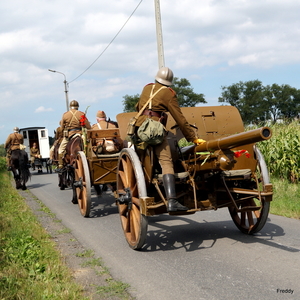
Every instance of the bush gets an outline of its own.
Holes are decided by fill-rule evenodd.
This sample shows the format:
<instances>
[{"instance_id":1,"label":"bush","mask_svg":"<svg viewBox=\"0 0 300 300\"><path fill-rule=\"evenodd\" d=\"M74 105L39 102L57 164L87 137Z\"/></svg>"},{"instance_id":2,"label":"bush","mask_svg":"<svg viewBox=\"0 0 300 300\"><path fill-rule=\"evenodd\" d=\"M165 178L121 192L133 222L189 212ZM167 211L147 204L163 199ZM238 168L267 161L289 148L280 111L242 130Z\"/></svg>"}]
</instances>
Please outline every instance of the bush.
<instances>
[{"instance_id":1,"label":"bush","mask_svg":"<svg viewBox=\"0 0 300 300\"><path fill-rule=\"evenodd\" d=\"M0 171L6 170L6 161L5 157L0 157Z\"/></svg>"}]
</instances>

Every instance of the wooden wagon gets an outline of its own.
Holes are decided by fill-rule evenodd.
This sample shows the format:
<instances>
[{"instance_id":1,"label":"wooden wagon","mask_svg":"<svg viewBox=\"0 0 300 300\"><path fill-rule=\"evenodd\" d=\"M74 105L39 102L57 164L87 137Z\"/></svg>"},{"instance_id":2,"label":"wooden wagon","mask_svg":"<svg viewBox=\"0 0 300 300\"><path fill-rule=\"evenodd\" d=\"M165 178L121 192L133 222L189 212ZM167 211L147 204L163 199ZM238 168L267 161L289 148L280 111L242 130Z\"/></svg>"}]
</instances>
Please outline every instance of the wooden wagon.
<instances>
[{"instance_id":1,"label":"wooden wagon","mask_svg":"<svg viewBox=\"0 0 300 300\"><path fill-rule=\"evenodd\" d=\"M75 175L75 179L74 186L76 190L78 203L81 214L85 217L89 216L91 208L91 188L94 187L99 194L100 189L100 185L104 185L108 184L114 192L116 186L117 172L117 168L119 153L109 154L104 154L100 152L97 145L97 141L100 139L111 138L117 139L121 144L119 128L114 129L94 130L87 130L86 141L86 146L84 150L78 152L74 167Z\"/></svg>"}]
</instances>

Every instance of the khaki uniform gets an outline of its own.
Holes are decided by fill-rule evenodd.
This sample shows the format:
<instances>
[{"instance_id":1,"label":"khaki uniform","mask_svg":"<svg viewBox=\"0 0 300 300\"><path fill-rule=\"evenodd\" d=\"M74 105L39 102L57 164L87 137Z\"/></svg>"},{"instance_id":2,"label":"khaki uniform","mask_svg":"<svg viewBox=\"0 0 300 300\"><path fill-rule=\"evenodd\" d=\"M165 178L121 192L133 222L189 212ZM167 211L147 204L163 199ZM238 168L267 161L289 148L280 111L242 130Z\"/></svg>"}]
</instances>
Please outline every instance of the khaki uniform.
<instances>
[{"instance_id":1,"label":"khaki uniform","mask_svg":"<svg viewBox=\"0 0 300 300\"><path fill-rule=\"evenodd\" d=\"M24 136L19 133L15 132L16 133L11 133L8 137L4 145L4 147L7 151L6 160L8 167L10 164L10 162L9 162L11 154L11 151L15 150L20 149L20 145L23 144L24 140L23 137Z\"/></svg>"},{"instance_id":2,"label":"khaki uniform","mask_svg":"<svg viewBox=\"0 0 300 300\"><path fill-rule=\"evenodd\" d=\"M31 147L33 148L30 148L30 156L31 164L34 164L35 158L41 158L41 156L38 148L35 147Z\"/></svg>"},{"instance_id":3,"label":"khaki uniform","mask_svg":"<svg viewBox=\"0 0 300 300\"><path fill-rule=\"evenodd\" d=\"M50 149L49 154L49 158L53 160L54 150L57 144L60 144L63 138L63 132L61 128L62 127L58 127L56 130L55 135L55 140L51 148Z\"/></svg>"},{"instance_id":4,"label":"khaki uniform","mask_svg":"<svg viewBox=\"0 0 300 300\"><path fill-rule=\"evenodd\" d=\"M104 153L115 153L120 151L120 145L119 141L118 141L112 137L107 137L104 139L98 139L96 140L97 144L97 146L101 146L101 151ZM105 130L106 129L117 128L117 127L114 123L104 120L100 120L100 121L92 126L92 130L97 130L101 129Z\"/></svg>"},{"instance_id":5,"label":"khaki uniform","mask_svg":"<svg viewBox=\"0 0 300 300\"><path fill-rule=\"evenodd\" d=\"M179 126L186 139L190 141L196 140L197 136L191 127L182 113L179 105L175 91L168 87L163 89L156 94L152 100L152 111L160 113L161 112L169 112ZM166 136L163 143L154 147L154 150L159 160L162 170L162 174L174 174L174 170L170 148ZM136 105L136 109L138 112L149 99L153 86L154 85L153 94L164 85L157 82L155 84L149 84L145 86L141 94L139 102ZM141 115L136 122L136 126L140 126L148 116L144 115ZM158 120L159 118L155 116L151 116L154 120Z\"/></svg>"},{"instance_id":6,"label":"khaki uniform","mask_svg":"<svg viewBox=\"0 0 300 300\"><path fill-rule=\"evenodd\" d=\"M58 127L56 130L55 137L55 141L58 141L63 138L63 132L61 127Z\"/></svg>"},{"instance_id":7,"label":"khaki uniform","mask_svg":"<svg viewBox=\"0 0 300 300\"><path fill-rule=\"evenodd\" d=\"M63 114L61 122L61 129L63 133L65 129L66 130L68 131L68 137L64 137L59 148L58 155L63 155L65 151L68 141L78 135L81 135L82 131L80 123L81 116L86 114L76 109L70 109L69 111ZM85 122L84 127L88 129L92 128L91 127L90 123L86 118Z\"/></svg>"},{"instance_id":8,"label":"khaki uniform","mask_svg":"<svg viewBox=\"0 0 300 300\"><path fill-rule=\"evenodd\" d=\"M102 120L97 123L93 125L91 129L95 130L98 129L106 129L117 128L117 126L111 122L105 121L106 120Z\"/></svg>"}]
</instances>

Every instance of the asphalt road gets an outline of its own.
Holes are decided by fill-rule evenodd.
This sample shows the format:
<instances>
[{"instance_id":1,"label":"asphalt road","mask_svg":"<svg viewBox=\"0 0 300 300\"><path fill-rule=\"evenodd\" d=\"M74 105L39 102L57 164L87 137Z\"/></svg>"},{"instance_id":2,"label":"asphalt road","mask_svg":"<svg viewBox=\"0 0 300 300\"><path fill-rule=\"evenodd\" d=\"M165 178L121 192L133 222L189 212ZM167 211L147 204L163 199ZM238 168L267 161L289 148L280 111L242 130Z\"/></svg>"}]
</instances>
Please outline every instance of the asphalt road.
<instances>
[{"instance_id":1,"label":"asphalt road","mask_svg":"<svg viewBox=\"0 0 300 300\"><path fill-rule=\"evenodd\" d=\"M71 203L72 190L59 191L57 174L38 174L34 172L32 177L28 184L28 189L50 209L86 248L94 250L97 257L101 257L115 279L130 284L130 292L136 299L149 300L170 300L195 299L215 300L250 299L255 300L300 299L300 237L299 233L300 221L273 215L269 215L269 219L261 232L252 237L240 233L234 224L226 208L215 211L199 212L189 216L170 216L166 214L149 218L148 235L146 244L141 251L135 251L129 248L123 234L117 209L113 196L108 192L99 200L93 191L92 197L93 205L90 218L81 217L78 206Z\"/></svg>"}]
</instances>

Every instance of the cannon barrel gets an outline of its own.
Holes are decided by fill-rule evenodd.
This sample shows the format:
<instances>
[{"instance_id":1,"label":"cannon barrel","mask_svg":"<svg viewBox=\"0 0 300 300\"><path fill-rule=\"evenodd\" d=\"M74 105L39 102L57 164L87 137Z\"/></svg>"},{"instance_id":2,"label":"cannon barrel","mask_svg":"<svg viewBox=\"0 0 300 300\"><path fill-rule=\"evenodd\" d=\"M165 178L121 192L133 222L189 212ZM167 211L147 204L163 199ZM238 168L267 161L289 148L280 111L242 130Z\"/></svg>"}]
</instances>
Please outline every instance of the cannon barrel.
<instances>
[{"instance_id":1,"label":"cannon barrel","mask_svg":"<svg viewBox=\"0 0 300 300\"><path fill-rule=\"evenodd\" d=\"M202 144L195 147L195 152L201 152L215 150L223 150L230 149L249 144L255 143L261 141L270 139L272 135L270 127L263 127L249 131L236 134L230 136L224 137L217 139L208 141Z\"/></svg>"}]
</instances>

